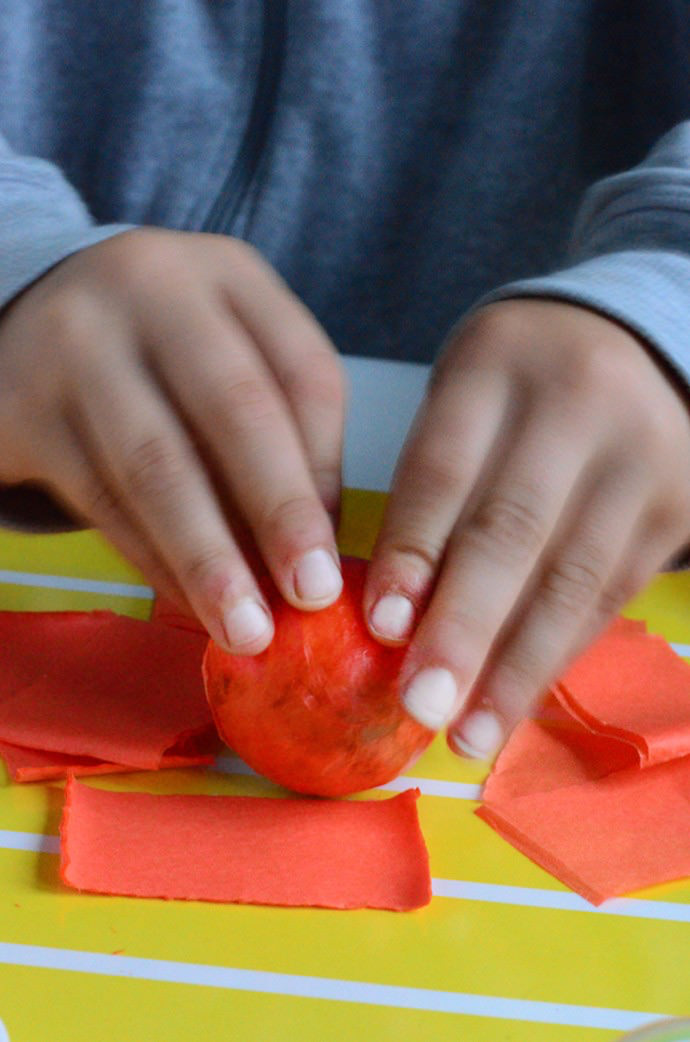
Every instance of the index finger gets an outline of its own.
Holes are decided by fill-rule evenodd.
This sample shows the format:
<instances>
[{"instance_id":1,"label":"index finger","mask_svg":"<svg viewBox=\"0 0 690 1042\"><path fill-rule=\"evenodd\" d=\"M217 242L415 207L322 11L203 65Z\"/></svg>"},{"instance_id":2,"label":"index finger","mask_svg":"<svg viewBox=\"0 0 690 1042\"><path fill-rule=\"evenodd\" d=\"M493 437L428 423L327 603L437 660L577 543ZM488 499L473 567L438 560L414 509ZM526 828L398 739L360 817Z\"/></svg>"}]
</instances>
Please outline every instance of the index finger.
<instances>
[{"instance_id":1,"label":"index finger","mask_svg":"<svg viewBox=\"0 0 690 1042\"><path fill-rule=\"evenodd\" d=\"M563 516L580 494L580 483L587 455L584 446L589 435L560 423L554 407L541 405L509 439L506 454L496 474L482 480L476 503L466 520L461 520L451 533L438 585L412 644L405 669L407 684L403 699L410 713L422 722L437 729L449 722L467 699L500 633L527 597L543 557L553 542Z\"/></svg>"},{"instance_id":2,"label":"index finger","mask_svg":"<svg viewBox=\"0 0 690 1042\"><path fill-rule=\"evenodd\" d=\"M487 465L503 421L508 391L506 382L487 371L469 369L460 371L433 387L420 408L400 458L368 573L364 598L365 615L372 636L387 643L400 643L408 638L428 599L435 582L449 536L463 510L467 507L478 478Z\"/></svg>"}]
</instances>

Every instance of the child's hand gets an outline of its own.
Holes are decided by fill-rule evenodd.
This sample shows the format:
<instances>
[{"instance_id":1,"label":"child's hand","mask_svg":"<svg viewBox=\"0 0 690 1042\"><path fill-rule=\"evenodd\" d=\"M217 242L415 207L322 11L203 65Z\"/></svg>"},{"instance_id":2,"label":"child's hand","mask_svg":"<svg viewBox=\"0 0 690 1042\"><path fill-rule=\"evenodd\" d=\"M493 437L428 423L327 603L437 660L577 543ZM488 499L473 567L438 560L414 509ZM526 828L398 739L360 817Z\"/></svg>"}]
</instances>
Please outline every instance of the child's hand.
<instances>
[{"instance_id":1,"label":"child's hand","mask_svg":"<svg viewBox=\"0 0 690 1042\"><path fill-rule=\"evenodd\" d=\"M449 742L457 751L480 757L492 754L565 664L690 537L690 419L681 395L641 343L617 324L582 308L559 302L516 300L494 304L476 313L451 339L435 373L403 453L369 577L365 601L373 634L383 638L406 637L416 616L421 616L403 670L404 699L412 715L436 729L450 723Z\"/></svg>"},{"instance_id":2,"label":"child's hand","mask_svg":"<svg viewBox=\"0 0 690 1042\"><path fill-rule=\"evenodd\" d=\"M189 602L216 640L227 648L253 654L269 644L272 634L272 620L241 545L254 541L285 598L299 607L318 608L336 599L341 585L333 528L327 510L335 510L339 499L344 383L339 361L325 333L263 260L246 244L224 237L144 229L123 234L69 257L22 294L0 320L0 483L41 482L79 518L100 528L158 588Z\"/></svg>"}]
</instances>

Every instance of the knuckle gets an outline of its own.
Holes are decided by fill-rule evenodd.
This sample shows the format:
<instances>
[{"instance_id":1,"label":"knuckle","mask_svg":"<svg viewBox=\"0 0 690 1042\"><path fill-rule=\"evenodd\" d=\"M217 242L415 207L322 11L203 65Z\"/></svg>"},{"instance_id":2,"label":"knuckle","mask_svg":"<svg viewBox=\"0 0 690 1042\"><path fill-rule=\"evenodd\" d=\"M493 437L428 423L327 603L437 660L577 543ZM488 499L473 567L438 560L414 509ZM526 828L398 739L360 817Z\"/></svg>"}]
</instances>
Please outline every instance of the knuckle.
<instances>
[{"instance_id":1,"label":"knuckle","mask_svg":"<svg viewBox=\"0 0 690 1042\"><path fill-rule=\"evenodd\" d=\"M655 461L668 459L668 452L673 453L678 444L687 439L687 425L684 431L679 424L673 410L661 408L650 408L649 400L640 396L632 402L633 407L629 413L637 429L637 441L643 453Z\"/></svg>"},{"instance_id":2,"label":"knuckle","mask_svg":"<svg viewBox=\"0 0 690 1042\"><path fill-rule=\"evenodd\" d=\"M611 371L611 353L604 350L602 345L595 342L587 345L587 349L573 350L564 353L553 373L554 380L561 397L568 401L583 402L600 401L605 392L610 398L610 388L615 385L615 374Z\"/></svg>"},{"instance_id":3,"label":"knuckle","mask_svg":"<svg viewBox=\"0 0 690 1042\"><path fill-rule=\"evenodd\" d=\"M110 490L102 483L95 481L87 481L82 488L79 497L88 516L95 520L105 523L120 515L118 502Z\"/></svg>"},{"instance_id":4,"label":"knuckle","mask_svg":"<svg viewBox=\"0 0 690 1042\"><path fill-rule=\"evenodd\" d=\"M416 654L431 661L450 663L461 687L469 691L473 686L486 662L494 635L488 622L474 614L459 602L446 599L441 606L433 601L429 612L425 616L415 637Z\"/></svg>"},{"instance_id":5,"label":"knuckle","mask_svg":"<svg viewBox=\"0 0 690 1042\"><path fill-rule=\"evenodd\" d=\"M498 664L492 674L489 688L486 693L487 698L503 718L512 726L525 715L531 705L548 682L543 663L533 649L525 645L519 645L512 649L509 655Z\"/></svg>"},{"instance_id":6,"label":"knuckle","mask_svg":"<svg viewBox=\"0 0 690 1042\"><path fill-rule=\"evenodd\" d=\"M263 268L267 267L267 262L258 248L248 241L233 237L215 235L213 238L215 243L222 249L224 254L230 257L232 261Z\"/></svg>"},{"instance_id":7,"label":"knuckle","mask_svg":"<svg viewBox=\"0 0 690 1042\"><path fill-rule=\"evenodd\" d=\"M505 300L479 309L465 321L458 331L456 341L462 341L462 353L466 359L476 361L496 359L502 357L505 350L517 347L529 338L531 331L525 312L524 302Z\"/></svg>"},{"instance_id":8,"label":"knuckle","mask_svg":"<svg viewBox=\"0 0 690 1042\"><path fill-rule=\"evenodd\" d=\"M661 429L668 427L667 410L650 407L649 373L647 367L622 362L619 354L605 337L593 338L572 345L572 350L562 352L558 364L553 371L554 385L564 405L573 404L577 413L578 408L590 409L590 414L599 413L615 416L621 429L627 432L635 428L639 434L649 429L650 436L657 427Z\"/></svg>"},{"instance_id":9,"label":"knuckle","mask_svg":"<svg viewBox=\"0 0 690 1042\"><path fill-rule=\"evenodd\" d=\"M489 619L479 618L457 599L450 599L443 604L443 619L439 622L438 631L440 636L447 634L449 646L453 643L457 646L459 640L466 649L466 657L477 669L488 652L494 634Z\"/></svg>"},{"instance_id":10,"label":"knuckle","mask_svg":"<svg viewBox=\"0 0 690 1042\"><path fill-rule=\"evenodd\" d=\"M286 535L290 539L299 538L300 543L311 543L317 535L315 528L321 534L320 516L322 508L316 499L308 495L298 495L267 506L259 523L262 534L268 542L285 539Z\"/></svg>"},{"instance_id":11,"label":"knuckle","mask_svg":"<svg viewBox=\"0 0 690 1042\"><path fill-rule=\"evenodd\" d=\"M605 562L603 553L591 550L586 555L582 554L577 558L560 558L553 564L544 577L542 585L542 595L547 602L551 610L557 610L563 614L580 613L590 605L602 588L602 578L605 573Z\"/></svg>"},{"instance_id":12,"label":"knuckle","mask_svg":"<svg viewBox=\"0 0 690 1042\"><path fill-rule=\"evenodd\" d=\"M405 575L418 575L427 576L435 574L440 563L442 548L438 545L417 536L410 537L389 542L386 546L386 557L391 571Z\"/></svg>"},{"instance_id":13,"label":"knuckle","mask_svg":"<svg viewBox=\"0 0 690 1042\"><path fill-rule=\"evenodd\" d=\"M214 233L190 233L189 237L203 250L204 255L213 257L222 276L223 287L231 286L234 279L244 279L259 275L276 280L277 275L257 247L247 241L231 236Z\"/></svg>"},{"instance_id":14,"label":"knuckle","mask_svg":"<svg viewBox=\"0 0 690 1042\"><path fill-rule=\"evenodd\" d=\"M432 400L450 384L462 380L464 374L473 369L486 365L489 358L487 351L483 349L481 338L473 334L474 322L471 318L467 323L452 331L430 373L426 389L427 397Z\"/></svg>"},{"instance_id":15,"label":"knuckle","mask_svg":"<svg viewBox=\"0 0 690 1042\"><path fill-rule=\"evenodd\" d=\"M228 572L228 554L226 548L215 545L211 545L191 549L188 555L182 559L179 565L179 575L181 583L184 588L200 589L205 591L210 590L220 594L222 589L227 589L229 585L225 582Z\"/></svg>"},{"instance_id":16,"label":"knuckle","mask_svg":"<svg viewBox=\"0 0 690 1042\"><path fill-rule=\"evenodd\" d=\"M426 397L433 400L447 385L451 381L456 379L462 367L460 356L464 344L459 328L451 333L429 374L426 387Z\"/></svg>"},{"instance_id":17,"label":"knuckle","mask_svg":"<svg viewBox=\"0 0 690 1042\"><path fill-rule=\"evenodd\" d=\"M457 453L449 454L447 442L442 442L437 445L430 443L425 447L425 452L410 460L410 470L414 469L415 483L415 497L420 503L425 504L427 512L434 514L437 508L442 509L447 502L449 493L455 494L469 488L476 466L476 462Z\"/></svg>"},{"instance_id":18,"label":"knuckle","mask_svg":"<svg viewBox=\"0 0 690 1042\"><path fill-rule=\"evenodd\" d=\"M497 303L481 307L469 317L463 326L463 332L473 340L481 342L490 349L494 346L499 347L508 341L512 341L523 336L524 331L523 308L515 305L514 301L504 300Z\"/></svg>"},{"instance_id":19,"label":"knuckle","mask_svg":"<svg viewBox=\"0 0 690 1042\"><path fill-rule=\"evenodd\" d=\"M545 522L534 507L527 505L534 496L526 495L497 496L481 505L469 523L465 532L465 538L476 544L481 549L511 560L521 560L534 556L545 543L547 535Z\"/></svg>"},{"instance_id":20,"label":"knuckle","mask_svg":"<svg viewBox=\"0 0 690 1042\"><path fill-rule=\"evenodd\" d=\"M98 320L95 304L88 292L77 287L70 286L69 290L61 289L53 293L49 299L42 304L41 322L51 343L58 343L60 347L74 352L90 347L98 333Z\"/></svg>"},{"instance_id":21,"label":"knuckle","mask_svg":"<svg viewBox=\"0 0 690 1042\"><path fill-rule=\"evenodd\" d=\"M650 536L661 542L673 542L684 539L690 530L690 495L684 490L678 490L653 506L648 513L646 520L646 529Z\"/></svg>"},{"instance_id":22,"label":"knuckle","mask_svg":"<svg viewBox=\"0 0 690 1042\"><path fill-rule=\"evenodd\" d=\"M470 317L466 328L477 338L490 345L495 344L499 345L508 340L512 340L523 335L524 322L523 318L524 310L520 305L508 300L492 305L488 305L478 310Z\"/></svg>"},{"instance_id":23,"label":"knuckle","mask_svg":"<svg viewBox=\"0 0 690 1042\"><path fill-rule=\"evenodd\" d=\"M185 236L181 233L160 229L141 228L116 236L107 242L108 252L103 262L105 278L112 284L133 294L140 295L142 286L150 290L165 289L168 294L171 287L188 284L190 280L190 267Z\"/></svg>"},{"instance_id":24,"label":"knuckle","mask_svg":"<svg viewBox=\"0 0 690 1042\"><path fill-rule=\"evenodd\" d=\"M53 478L52 469L47 462L52 454L46 454L46 446L61 436L51 406L36 409L41 399L36 393L24 393L21 387L10 389L5 388L0 395L0 444L2 448L0 455L0 484L10 486L29 481L45 483Z\"/></svg>"},{"instance_id":25,"label":"knuckle","mask_svg":"<svg viewBox=\"0 0 690 1042\"><path fill-rule=\"evenodd\" d=\"M631 576L626 576L616 580L602 590L599 597L598 612L605 619L609 619L616 615L620 610L639 590L643 584Z\"/></svg>"},{"instance_id":26,"label":"knuckle","mask_svg":"<svg viewBox=\"0 0 690 1042\"><path fill-rule=\"evenodd\" d=\"M327 511L335 512L339 509L342 484L342 477L340 467L336 464L323 463L312 466L311 473L319 498Z\"/></svg>"},{"instance_id":27,"label":"knuckle","mask_svg":"<svg viewBox=\"0 0 690 1042\"><path fill-rule=\"evenodd\" d=\"M284 375L282 382L287 396L299 402L314 403L339 417L344 411L346 396L346 382L342 365L329 350L317 348L307 353L298 366L291 367Z\"/></svg>"},{"instance_id":28,"label":"knuckle","mask_svg":"<svg viewBox=\"0 0 690 1042\"><path fill-rule=\"evenodd\" d=\"M175 493L181 483L187 467L187 462L181 452L165 437L157 434L153 434L142 438L125 452L124 474L127 486L134 495L158 499Z\"/></svg>"},{"instance_id":29,"label":"knuckle","mask_svg":"<svg viewBox=\"0 0 690 1042\"><path fill-rule=\"evenodd\" d=\"M237 431L262 429L276 419L277 403L269 385L259 375L245 374L238 376L226 373L214 382L208 397L209 415L225 427L229 425L231 429Z\"/></svg>"}]
</instances>

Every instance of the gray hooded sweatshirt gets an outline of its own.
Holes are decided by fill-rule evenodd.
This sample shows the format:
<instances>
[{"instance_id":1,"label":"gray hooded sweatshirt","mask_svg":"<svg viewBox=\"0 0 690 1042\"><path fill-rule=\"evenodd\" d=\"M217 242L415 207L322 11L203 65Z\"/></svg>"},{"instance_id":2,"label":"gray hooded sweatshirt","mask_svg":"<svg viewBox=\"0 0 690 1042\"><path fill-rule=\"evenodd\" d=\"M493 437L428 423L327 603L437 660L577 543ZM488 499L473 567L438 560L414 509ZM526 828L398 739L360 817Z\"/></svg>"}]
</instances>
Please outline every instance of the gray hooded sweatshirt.
<instances>
[{"instance_id":1,"label":"gray hooded sweatshirt","mask_svg":"<svg viewBox=\"0 0 690 1042\"><path fill-rule=\"evenodd\" d=\"M136 225L210 231L245 238L258 248L313 311L343 353L431 362L449 328L477 301L533 295L576 301L624 323L648 341L685 382L690 376L690 5L680 0L132 0L8 0L0 5L0 307L67 255Z\"/></svg>"}]
</instances>

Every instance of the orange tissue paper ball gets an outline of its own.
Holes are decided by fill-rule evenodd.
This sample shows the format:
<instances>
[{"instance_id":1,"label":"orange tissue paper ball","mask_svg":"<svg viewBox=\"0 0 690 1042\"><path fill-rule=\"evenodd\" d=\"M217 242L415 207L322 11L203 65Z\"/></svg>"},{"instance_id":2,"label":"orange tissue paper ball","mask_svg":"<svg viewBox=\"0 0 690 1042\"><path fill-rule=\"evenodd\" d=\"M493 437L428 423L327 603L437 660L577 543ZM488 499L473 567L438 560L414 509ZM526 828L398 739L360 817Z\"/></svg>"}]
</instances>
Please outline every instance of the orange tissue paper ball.
<instances>
[{"instance_id":1,"label":"orange tissue paper ball","mask_svg":"<svg viewBox=\"0 0 690 1042\"><path fill-rule=\"evenodd\" d=\"M361 603L367 562L353 558L342 558L344 589L336 604L317 612L303 612L287 604L274 588L266 592L275 620L275 636L270 646L257 656L232 656L210 641L203 666L206 693L220 736L250 767L278 784L301 793L324 796L341 796L390 782L420 754L435 735L412 719L400 704L398 678L405 649L382 646L369 635L363 619Z\"/></svg>"}]
</instances>

